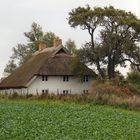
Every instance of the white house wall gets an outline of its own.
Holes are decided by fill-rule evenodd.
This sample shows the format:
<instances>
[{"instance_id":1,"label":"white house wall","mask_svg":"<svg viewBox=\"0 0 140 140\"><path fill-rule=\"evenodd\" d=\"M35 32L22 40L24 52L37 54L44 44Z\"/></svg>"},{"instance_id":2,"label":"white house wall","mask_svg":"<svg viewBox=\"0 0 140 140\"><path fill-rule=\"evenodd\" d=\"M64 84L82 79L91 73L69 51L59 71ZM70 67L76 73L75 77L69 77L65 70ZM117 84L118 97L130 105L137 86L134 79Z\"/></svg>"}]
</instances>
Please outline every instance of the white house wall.
<instances>
[{"instance_id":1,"label":"white house wall","mask_svg":"<svg viewBox=\"0 0 140 140\"><path fill-rule=\"evenodd\" d=\"M63 81L63 76L48 76L48 81L42 81L42 76L34 76L31 80L27 85L27 88L13 89L8 89L0 90L0 94L10 94L17 93L23 95L31 94L36 95L40 95L42 94L42 90L48 90L49 93L58 94L62 94L63 92L63 90L68 90L68 93L71 94L81 94L85 90L89 92L90 92L91 82L90 78L88 82L84 82L79 79L80 78L74 78L76 77L69 76L69 81Z\"/></svg>"},{"instance_id":2,"label":"white house wall","mask_svg":"<svg viewBox=\"0 0 140 140\"><path fill-rule=\"evenodd\" d=\"M68 90L68 93L74 94L78 94L83 93L83 90L87 90L89 91L91 83L91 81L86 82L82 82L80 79L72 77L73 76L69 76L69 81L63 81L63 76L48 76L48 80L46 81L42 81L42 77L41 76L37 76L28 86L28 92L32 94L42 94L42 90L48 90L49 92L50 93L59 94L63 93L63 90Z\"/></svg>"}]
</instances>

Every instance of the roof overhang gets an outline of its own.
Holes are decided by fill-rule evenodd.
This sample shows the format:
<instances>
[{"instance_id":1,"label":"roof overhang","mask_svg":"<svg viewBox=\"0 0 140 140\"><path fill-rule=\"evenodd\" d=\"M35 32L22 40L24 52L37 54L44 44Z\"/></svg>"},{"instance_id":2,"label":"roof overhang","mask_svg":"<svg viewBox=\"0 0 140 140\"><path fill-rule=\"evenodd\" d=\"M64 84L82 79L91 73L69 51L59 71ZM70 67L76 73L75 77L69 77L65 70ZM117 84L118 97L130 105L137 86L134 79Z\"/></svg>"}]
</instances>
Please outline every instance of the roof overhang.
<instances>
[{"instance_id":1,"label":"roof overhang","mask_svg":"<svg viewBox=\"0 0 140 140\"><path fill-rule=\"evenodd\" d=\"M0 87L0 90L4 90L13 89L17 89L26 88L28 87L22 86L11 87L13 86L9 87Z\"/></svg>"}]
</instances>

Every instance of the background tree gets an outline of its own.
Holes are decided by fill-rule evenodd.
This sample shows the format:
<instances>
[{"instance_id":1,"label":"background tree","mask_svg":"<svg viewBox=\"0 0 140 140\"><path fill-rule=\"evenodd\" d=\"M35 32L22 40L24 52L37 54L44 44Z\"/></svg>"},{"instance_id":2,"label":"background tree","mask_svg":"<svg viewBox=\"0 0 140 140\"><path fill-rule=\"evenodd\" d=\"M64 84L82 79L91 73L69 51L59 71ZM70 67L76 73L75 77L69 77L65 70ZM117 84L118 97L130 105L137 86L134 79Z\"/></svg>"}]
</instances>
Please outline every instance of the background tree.
<instances>
[{"instance_id":1,"label":"background tree","mask_svg":"<svg viewBox=\"0 0 140 140\"><path fill-rule=\"evenodd\" d=\"M87 42L83 48L79 50L79 55L81 60L85 61L85 63L95 64L99 73L103 79L105 75L104 70L107 72L107 75L109 79L111 79L115 77L115 69L118 65L125 66L125 62L128 61L134 65L139 66L140 64L140 45L139 47L138 43L140 40L140 20L130 12L126 12L123 10L115 9L115 8L111 6L102 8L98 7L92 9L90 6L86 6L88 7L79 7L75 9L72 10L69 14L69 22L70 26L76 28L74 27L80 26L82 30L87 30L90 36L90 42ZM95 34L96 32L96 36L95 38Z\"/></svg>"},{"instance_id":2,"label":"background tree","mask_svg":"<svg viewBox=\"0 0 140 140\"><path fill-rule=\"evenodd\" d=\"M71 54L75 55L76 53L76 45L74 40L68 39L65 44L64 46Z\"/></svg>"},{"instance_id":3,"label":"background tree","mask_svg":"<svg viewBox=\"0 0 140 140\"><path fill-rule=\"evenodd\" d=\"M55 38L60 38L57 36L52 32L46 32L44 35L42 40L45 41L48 47L52 47L53 46L53 42Z\"/></svg>"},{"instance_id":4,"label":"background tree","mask_svg":"<svg viewBox=\"0 0 140 140\"><path fill-rule=\"evenodd\" d=\"M39 41L43 38L43 34L42 27L36 23L34 21L31 26L31 30L32 31L26 32L24 34L29 40L27 41L32 42L34 42L32 43Z\"/></svg>"},{"instance_id":5,"label":"background tree","mask_svg":"<svg viewBox=\"0 0 140 140\"><path fill-rule=\"evenodd\" d=\"M24 34L27 39L27 43L25 44L20 44L19 42L15 48L14 46L12 52L13 50L12 56L11 56L9 61L4 70L4 72L9 74L18 67L27 61L31 56L34 52L38 50L38 43L41 41L47 42L46 43L48 47L52 47L53 45L53 40L58 37L53 33L51 32L46 32L44 33L41 27L41 26L34 22L33 22L31 26L31 30L29 32L25 32Z\"/></svg>"},{"instance_id":6,"label":"background tree","mask_svg":"<svg viewBox=\"0 0 140 140\"><path fill-rule=\"evenodd\" d=\"M130 67L130 71L133 72L140 72L140 66L138 64L138 66L131 64Z\"/></svg>"},{"instance_id":7,"label":"background tree","mask_svg":"<svg viewBox=\"0 0 140 140\"><path fill-rule=\"evenodd\" d=\"M11 57L13 59L18 63L17 67L21 65L26 62L29 58L37 49L36 45L33 43L29 43L27 44L17 44L17 46L12 49L13 53Z\"/></svg>"},{"instance_id":8,"label":"background tree","mask_svg":"<svg viewBox=\"0 0 140 140\"><path fill-rule=\"evenodd\" d=\"M17 67L17 66L12 58L11 60L9 60L7 65L6 66L4 70L5 74L6 77L8 75L6 74L12 73Z\"/></svg>"}]
</instances>

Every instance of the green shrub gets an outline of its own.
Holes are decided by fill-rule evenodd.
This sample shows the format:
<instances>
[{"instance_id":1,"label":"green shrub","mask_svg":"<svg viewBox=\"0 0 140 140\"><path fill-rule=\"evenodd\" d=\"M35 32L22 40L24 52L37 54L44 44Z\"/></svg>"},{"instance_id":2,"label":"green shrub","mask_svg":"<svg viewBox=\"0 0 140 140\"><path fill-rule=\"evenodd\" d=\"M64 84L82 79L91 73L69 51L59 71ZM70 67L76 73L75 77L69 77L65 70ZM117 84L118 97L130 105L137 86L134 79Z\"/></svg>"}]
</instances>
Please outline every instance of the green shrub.
<instances>
[{"instance_id":1,"label":"green shrub","mask_svg":"<svg viewBox=\"0 0 140 140\"><path fill-rule=\"evenodd\" d=\"M130 72L132 73L128 73L127 79L126 79L128 83L129 89L134 93L140 94L140 72Z\"/></svg>"},{"instance_id":2,"label":"green shrub","mask_svg":"<svg viewBox=\"0 0 140 140\"><path fill-rule=\"evenodd\" d=\"M127 80L127 81L131 83L140 84L140 72L130 72L132 73L128 73Z\"/></svg>"}]
</instances>

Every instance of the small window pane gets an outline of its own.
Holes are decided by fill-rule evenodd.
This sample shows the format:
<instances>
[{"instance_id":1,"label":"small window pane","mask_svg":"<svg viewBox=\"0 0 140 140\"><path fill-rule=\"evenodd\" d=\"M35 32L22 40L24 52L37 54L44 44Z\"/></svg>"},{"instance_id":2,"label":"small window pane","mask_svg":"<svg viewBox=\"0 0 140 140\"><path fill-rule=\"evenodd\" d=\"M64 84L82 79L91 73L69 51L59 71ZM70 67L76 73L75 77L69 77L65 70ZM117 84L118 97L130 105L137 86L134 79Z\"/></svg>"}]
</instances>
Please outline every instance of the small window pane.
<instances>
[{"instance_id":1,"label":"small window pane","mask_svg":"<svg viewBox=\"0 0 140 140\"><path fill-rule=\"evenodd\" d=\"M89 81L89 77L88 76L84 76L83 79L84 82L88 82Z\"/></svg>"},{"instance_id":2,"label":"small window pane","mask_svg":"<svg viewBox=\"0 0 140 140\"><path fill-rule=\"evenodd\" d=\"M68 94L68 90L63 90L63 94L66 95L64 94Z\"/></svg>"},{"instance_id":3,"label":"small window pane","mask_svg":"<svg viewBox=\"0 0 140 140\"><path fill-rule=\"evenodd\" d=\"M83 90L83 93L86 94L88 93L88 90Z\"/></svg>"},{"instance_id":4,"label":"small window pane","mask_svg":"<svg viewBox=\"0 0 140 140\"><path fill-rule=\"evenodd\" d=\"M44 75L42 75L42 81L44 81Z\"/></svg>"},{"instance_id":5,"label":"small window pane","mask_svg":"<svg viewBox=\"0 0 140 140\"><path fill-rule=\"evenodd\" d=\"M45 90L42 90L42 94L45 93Z\"/></svg>"},{"instance_id":6,"label":"small window pane","mask_svg":"<svg viewBox=\"0 0 140 140\"><path fill-rule=\"evenodd\" d=\"M42 75L42 81L48 81L48 76L46 75Z\"/></svg>"},{"instance_id":7,"label":"small window pane","mask_svg":"<svg viewBox=\"0 0 140 140\"><path fill-rule=\"evenodd\" d=\"M67 81L69 81L69 76L65 77L67 78Z\"/></svg>"},{"instance_id":8,"label":"small window pane","mask_svg":"<svg viewBox=\"0 0 140 140\"><path fill-rule=\"evenodd\" d=\"M43 89L42 91L42 95L47 95L49 93L48 89Z\"/></svg>"},{"instance_id":9,"label":"small window pane","mask_svg":"<svg viewBox=\"0 0 140 140\"><path fill-rule=\"evenodd\" d=\"M63 81L69 81L69 76L63 76Z\"/></svg>"},{"instance_id":10,"label":"small window pane","mask_svg":"<svg viewBox=\"0 0 140 140\"><path fill-rule=\"evenodd\" d=\"M63 81L65 81L65 76L63 76Z\"/></svg>"}]
</instances>

